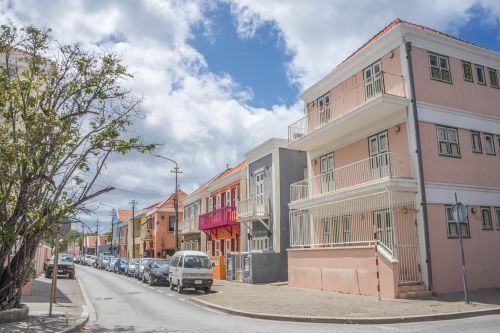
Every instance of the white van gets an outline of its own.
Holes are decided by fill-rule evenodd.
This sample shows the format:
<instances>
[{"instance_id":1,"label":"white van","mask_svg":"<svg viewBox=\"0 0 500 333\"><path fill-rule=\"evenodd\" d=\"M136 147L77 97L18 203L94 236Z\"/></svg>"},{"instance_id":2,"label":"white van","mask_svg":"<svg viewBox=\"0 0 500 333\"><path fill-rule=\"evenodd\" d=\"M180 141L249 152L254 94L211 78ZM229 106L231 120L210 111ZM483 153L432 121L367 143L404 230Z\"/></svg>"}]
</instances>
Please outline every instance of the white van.
<instances>
[{"instance_id":1,"label":"white van","mask_svg":"<svg viewBox=\"0 0 500 333\"><path fill-rule=\"evenodd\" d=\"M175 253L171 260L169 271L169 277L170 289L173 290L175 285L178 293L181 293L184 288L193 288L196 290L202 290L206 293L209 293L213 282L213 269L209 258L205 253L198 251L180 251Z\"/></svg>"}]
</instances>

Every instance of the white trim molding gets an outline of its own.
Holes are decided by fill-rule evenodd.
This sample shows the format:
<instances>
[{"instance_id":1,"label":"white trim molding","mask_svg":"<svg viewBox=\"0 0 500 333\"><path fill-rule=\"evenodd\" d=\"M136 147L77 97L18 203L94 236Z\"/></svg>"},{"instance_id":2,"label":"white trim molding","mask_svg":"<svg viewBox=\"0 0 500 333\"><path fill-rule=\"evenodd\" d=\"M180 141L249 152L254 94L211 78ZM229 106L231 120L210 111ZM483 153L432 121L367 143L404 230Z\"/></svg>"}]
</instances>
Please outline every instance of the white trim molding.
<instances>
[{"instance_id":1,"label":"white trim molding","mask_svg":"<svg viewBox=\"0 0 500 333\"><path fill-rule=\"evenodd\" d=\"M418 108L418 113L419 121L422 121L431 123L445 125L460 128L475 130L480 132L484 132L496 134L500 134L500 117L490 116L442 106L421 102L417 102Z\"/></svg>"},{"instance_id":2,"label":"white trim molding","mask_svg":"<svg viewBox=\"0 0 500 333\"><path fill-rule=\"evenodd\" d=\"M500 206L500 188L486 187L450 183L430 182L425 182L427 201L428 204L449 204L455 202L455 192L457 193L458 199L468 205L491 206Z\"/></svg>"}]
</instances>

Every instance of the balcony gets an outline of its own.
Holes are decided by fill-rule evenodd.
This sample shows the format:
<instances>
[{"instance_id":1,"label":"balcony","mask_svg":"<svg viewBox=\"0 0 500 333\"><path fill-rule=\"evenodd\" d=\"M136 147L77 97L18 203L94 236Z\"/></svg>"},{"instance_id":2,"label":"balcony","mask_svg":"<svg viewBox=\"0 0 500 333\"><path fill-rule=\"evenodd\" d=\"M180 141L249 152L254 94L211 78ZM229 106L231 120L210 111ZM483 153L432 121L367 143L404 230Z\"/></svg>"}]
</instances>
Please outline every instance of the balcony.
<instances>
[{"instance_id":1,"label":"balcony","mask_svg":"<svg viewBox=\"0 0 500 333\"><path fill-rule=\"evenodd\" d=\"M186 219L181 223L180 228L180 233L183 234L195 233L199 231L198 229L198 225L197 224L198 218L192 217Z\"/></svg>"},{"instance_id":2,"label":"balcony","mask_svg":"<svg viewBox=\"0 0 500 333\"><path fill-rule=\"evenodd\" d=\"M228 206L200 215L199 216L199 230L201 230L209 233L213 232L216 236L216 229L220 227L224 227L228 232L232 232L232 227L239 226L237 219L237 211L236 207L232 206Z\"/></svg>"},{"instance_id":3,"label":"balcony","mask_svg":"<svg viewBox=\"0 0 500 333\"><path fill-rule=\"evenodd\" d=\"M238 220L248 220L269 219L270 201L268 197L260 196L253 196L247 199L239 201L238 206Z\"/></svg>"},{"instance_id":4,"label":"balcony","mask_svg":"<svg viewBox=\"0 0 500 333\"><path fill-rule=\"evenodd\" d=\"M412 159L410 154L396 153L388 152L353 163L313 177L290 185L290 201L293 203L349 189L371 184L382 183L392 178L414 179L412 164Z\"/></svg>"},{"instance_id":5,"label":"balcony","mask_svg":"<svg viewBox=\"0 0 500 333\"><path fill-rule=\"evenodd\" d=\"M146 229L142 229L141 232L141 237L143 241L146 240L152 240L154 232L152 228L148 228Z\"/></svg>"},{"instance_id":6,"label":"balcony","mask_svg":"<svg viewBox=\"0 0 500 333\"><path fill-rule=\"evenodd\" d=\"M406 95L403 76L382 72L376 80L364 81L341 94L333 96L328 106L321 111L316 110L309 113L288 127L288 139L293 149L310 150L315 147L305 143L312 133L318 133L318 142L327 142L327 140L334 140L353 132L364 126L368 126L377 121L381 121L385 118L393 118L397 115L405 118L404 106L410 105Z\"/></svg>"}]
</instances>

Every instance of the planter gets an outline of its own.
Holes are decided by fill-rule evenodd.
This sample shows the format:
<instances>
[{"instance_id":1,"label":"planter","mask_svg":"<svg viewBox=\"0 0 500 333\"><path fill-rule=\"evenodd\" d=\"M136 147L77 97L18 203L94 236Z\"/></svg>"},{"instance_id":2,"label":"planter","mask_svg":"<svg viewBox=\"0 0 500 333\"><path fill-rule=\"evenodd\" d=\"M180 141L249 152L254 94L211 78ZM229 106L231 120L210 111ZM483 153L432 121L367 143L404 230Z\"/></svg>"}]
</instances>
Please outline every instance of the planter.
<instances>
[{"instance_id":1,"label":"planter","mask_svg":"<svg viewBox=\"0 0 500 333\"><path fill-rule=\"evenodd\" d=\"M3 324L12 322L23 321L27 319L29 314L29 309L26 305L22 304L21 304L19 308L10 309L2 311L0 311L0 324Z\"/></svg>"}]
</instances>

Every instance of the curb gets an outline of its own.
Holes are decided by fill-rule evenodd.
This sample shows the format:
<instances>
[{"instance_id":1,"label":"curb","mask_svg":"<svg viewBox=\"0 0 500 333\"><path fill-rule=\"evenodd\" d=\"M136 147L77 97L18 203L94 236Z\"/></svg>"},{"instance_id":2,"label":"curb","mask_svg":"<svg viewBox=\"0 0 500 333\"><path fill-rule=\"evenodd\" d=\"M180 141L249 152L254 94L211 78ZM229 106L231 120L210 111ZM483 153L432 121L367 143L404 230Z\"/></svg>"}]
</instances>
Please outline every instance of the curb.
<instances>
[{"instance_id":1,"label":"curb","mask_svg":"<svg viewBox=\"0 0 500 333\"><path fill-rule=\"evenodd\" d=\"M203 307L213 309L230 314L258 319L281 321L320 323L355 324L388 324L431 321L448 320L490 315L500 314L500 307L488 309L468 311L437 314L409 316L383 317L330 317L308 316L297 316L273 314L269 314L241 311L196 298L191 298L187 302Z\"/></svg>"},{"instance_id":2,"label":"curb","mask_svg":"<svg viewBox=\"0 0 500 333\"><path fill-rule=\"evenodd\" d=\"M67 333L80 332L85 325L89 322L91 315L95 313L92 304L85 288L81 282L78 276L76 278L80 287L85 302L82 306L82 313L79 320L75 322L72 326L61 332L63 333Z\"/></svg>"}]
</instances>

